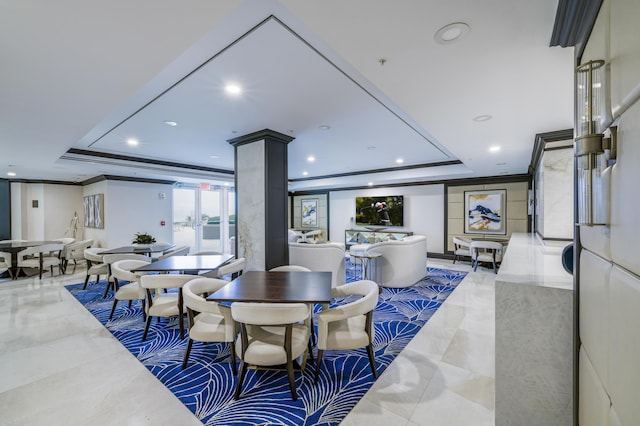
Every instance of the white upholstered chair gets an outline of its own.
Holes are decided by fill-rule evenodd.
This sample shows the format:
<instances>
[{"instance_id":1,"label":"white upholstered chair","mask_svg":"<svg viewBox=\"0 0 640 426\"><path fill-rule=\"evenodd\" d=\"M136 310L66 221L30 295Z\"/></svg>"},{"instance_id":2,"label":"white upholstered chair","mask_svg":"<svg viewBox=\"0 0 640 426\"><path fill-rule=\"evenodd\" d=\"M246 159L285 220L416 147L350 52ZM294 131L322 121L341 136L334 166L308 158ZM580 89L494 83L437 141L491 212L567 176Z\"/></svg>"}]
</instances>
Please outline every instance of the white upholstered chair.
<instances>
[{"instance_id":1,"label":"white upholstered chair","mask_svg":"<svg viewBox=\"0 0 640 426\"><path fill-rule=\"evenodd\" d=\"M96 275L96 285L100 280L100 276L105 275L108 279L109 271L108 265L104 261L104 255L99 253L106 250L102 248L86 248L83 253L85 260L86 258L87 266L86 275L84 283L83 290L85 289L92 275ZM108 283L107 286L104 297L106 297L106 292L109 287Z\"/></svg>"},{"instance_id":2,"label":"white upholstered chair","mask_svg":"<svg viewBox=\"0 0 640 426\"><path fill-rule=\"evenodd\" d=\"M9 274L11 279L13 279L12 266L12 260L11 253L4 252L0 252L0 273L5 273L3 272L8 271Z\"/></svg>"},{"instance_id":3,"label":"white upholstered chair","mask_svg":"<svg viewBox=\"0 0 640 426\"><path fill-rule=\"evenodd\" d=\"M120 254L108 254L103 256L103 261L107 266L107 281L103 298L107 296L109 290L113 285L114 293L118 288L117 281L112 280L113 271L112 270L112 265L116 262L123 260L138 260L144 262L149 263L153 260L148 256L143 254L127 253Z\"/></svg>"},{"instance_id":4,"label":"white upholstered chair","mask_svg":"<svg viewBox=\"0 0 640 426\"><path fill-rule=\"evenodd\" d=\"M503 244L499 242L489 241L473 241L470 246L471 255L474 267L474 271L476 271L477 267L480 262L492 263L493 269L496 274L498 268L497 263L502 260L502 256Z\"/></svg>"},{"instance_id":5,"label":"white upholstered chair","mask_svg":"<svg viewBox=\"0 0 640 426\"><path fill-rule=\"evenodd\" d=\"M65 244L59 243L53 244L46 244L38 246L30 247L22 251L17 254L17 259L18 273L24 268L33 268L39 270L39 278L42 278L42 274L45 268L50 268L51 274L53 277L53 267L56 266L62 271L61 265L61 261L59 253L63 250Z\"/></svg>"},{"instance_id":6,"label":"white upholstered chair","mask_svg":"<svg viewBox=\"0 0 640 426\"><path fill-rule=\"evenodd\" d=\"M312 271L308 268L302 266L296 265L284 265L276 267L275 267L269 270L269 271L274 272L282 271L297 272L310 272Z\"/></svg>"},{"instance_id":7,"label":"white upholstered chair","mask_svg":"<svg viewBox=\"0 0 640 426\"><path fill-rule=\"evenodd\" d=\"M65 245L64 249L61 254L62 266L64 274L70 261L74 261L74 272L77 265L77 261L84 259L84 253L85 249L90 248L93 243L93 239L89 239L81 241L75 242Z\"/></svg>"},{"instance_id":8,"label":"white upholstered chair","mask_svg":"<svg viewBox=\"0 0 640 426\"><path fill-rule=\"evenodd\" d=\"M236 302L231 305L232 318L240 325L241 332L236 342L236 352L241 361L239 375L234 400L239 398L248 365L266 367L286 365L292 399L297 401L297 396L294 375L293 361L305 355L308 349L308 344L310 336L310 325L311 309L308 305L301 303L254 303Z\"/></svg>"},{"instance_id":9,"label":"white upholstered chair","mask_svg":"<svg viewBox=\"0 0 640 426\"><path fill-rule=\"evenodd\" d=\"M160 274L158 275L143 275L140 279L140 284L146 293L147 311L147 316L142 341L146 340L152 316L153 317L178 317L180 332L180 338L184 339L184 305L182 287L189 281L200 277L196 275L178 274ZM169 289L178 289L178 292L170 292L164 293L163 291Z\"/></svg>"},{"instance_id":10,"label":"white upholstered chair","mask_svg":"<svg viewBox=\"0 0 640 426\"><path fill-rule=\"evenodd\" d=\"M463 237L453 236L454 252L454 256L453 263L455 264L456 260L460 260L462 256L466 258L471 258L471 253L470 248L471 240Z\"/></svg>"},{"instance_id":11,"label":"white upholstered chair","mask_svg":"<svg viewBox=\"0 0 640 426\"><path fill-rule=\"evenodd\" d=\"M426 237L422 235L407 236L400 240L393 240L380 242L372 244L367 248L367 253L375 253L383 255L378 260L380 273L377 281L380 286L385 287L409 287L422 279L426 276L427 256L427 250Z\"/></svg>"},{"instance_id":12,"label":"white upholstered chair","mask_svg":"<svg viewBox=\"0 0 640 426\"><path fill-rule=\"evenodd\" d=\"M236 324L231 315L230 307L206 300L206 295L213 293L226 285L228 281L212 278L196 278L187 282L182 288L183 296L189 319L189 325L188 340L181 369L186 369L192 346L193 341L208 342L227 342L230 346L230 361L234 375L237 374L236 361L235 341L237 334Z\"/></svg>"},{"instance_id":13,"label":"white upholstered chair","mask_svg":"<svg viewBox=\"0 0 640 426\"><path fill-rule=\"evenodd\" d=\"M344 284L346 279L345 266L345 244L336 242L328 242L326 243L313 244L303 243L289 243L289 263L292 265L297 265L305 267L313 271L332 273L332 288Z\"/></svg>"},{"instance_id":14,"label":"white upholstered chair","mask_svg":"<svg viewBox=\"0 0 640 426\"><path fill-rule=\"evenodd\" d=\"M114 286L115 290L113 303L109 318L111 320L119 300L127 300L130 309L133 300L140 300L142 305L143 321L145 318L145 295L140 285L140 278L146 273L132 272L132 270L145 265L150 261L131 259L121 259L110 264L111 275L114 280ZM128 281L128 283L121 286L119 282L123 282Z\"/></svg>"},{"instance_id":15,"label":"white upholstered chair","mask_svg":"<svg viewBox=\"0 0 640 426\"><path fill-rule=\"evenodd\" d=\"M374 311L378 301L378 286L374 281L364 280L332 288L332 297L340 297L358 295L363 297L356 300L320 312L317 317L318 329L317 357L314 381L317 383L324 350L351 350L366 347L373 376L377 378L377 372L372 342L373 343L375 332L372 320Z\"/></svg>"}]
</instances>

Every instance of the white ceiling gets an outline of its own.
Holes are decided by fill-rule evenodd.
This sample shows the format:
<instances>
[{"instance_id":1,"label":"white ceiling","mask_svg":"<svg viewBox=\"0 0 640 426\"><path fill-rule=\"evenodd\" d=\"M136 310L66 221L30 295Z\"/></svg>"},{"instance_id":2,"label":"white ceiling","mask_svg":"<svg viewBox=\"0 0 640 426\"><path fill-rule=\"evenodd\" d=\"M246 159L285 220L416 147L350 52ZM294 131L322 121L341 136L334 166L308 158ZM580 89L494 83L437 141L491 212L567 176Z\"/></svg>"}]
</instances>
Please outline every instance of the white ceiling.
<instances>
[{"instance_id":1,"label":"white ceiling","mask_svg":"<svg viewBox=\"0 0 640 426\"><path fill-rule=\"evenodd\" d=\"M169 1L22 0L0 4L0 150L0 174L15 171L15 178L80 181L102 174L196 182L232 180L233 149L227 140L267 128L296 138L289 145L290 190L302 190L527 173L536 134L573 127L573 48L549 48L557 0L437 1L328 0ZM471 29L459 42L444 45L434 42L435 31L452 22L465 22ZM185 168L66 153L71 148L196 166ZM234 98L226 94L223 87L231 81L242 86L244 93ZM133 137L141 142L137 147L128 147L126 140ZM490 114L491 120L479 122L472 118ZM488 151L494 144L502 148L494 154ZM168 120L179 123L174 128L163 123ZM311 154L317 159L311 164L305 159Z\"/></svg>"}]
</instances>

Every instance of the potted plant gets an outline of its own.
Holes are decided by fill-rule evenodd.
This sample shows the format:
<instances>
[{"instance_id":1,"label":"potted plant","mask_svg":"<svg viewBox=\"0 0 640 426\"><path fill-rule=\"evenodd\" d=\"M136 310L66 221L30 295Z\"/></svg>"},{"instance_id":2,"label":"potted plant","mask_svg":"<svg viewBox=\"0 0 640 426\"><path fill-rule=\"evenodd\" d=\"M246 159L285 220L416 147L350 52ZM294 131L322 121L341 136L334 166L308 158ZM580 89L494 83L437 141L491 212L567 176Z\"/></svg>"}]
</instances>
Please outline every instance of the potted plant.
<instances>
[{"instance_id":1,"label":"potted plant","mask_svg":"<svg viewBox=\"0 0 640 426\"><path fill-rule=\"evenodd\" d=\"M147 233L143 233L137 232L134 236L132 243L135 246L149 246L156 242L156 240L154 237Z\"/></svg>"}]
</instances>

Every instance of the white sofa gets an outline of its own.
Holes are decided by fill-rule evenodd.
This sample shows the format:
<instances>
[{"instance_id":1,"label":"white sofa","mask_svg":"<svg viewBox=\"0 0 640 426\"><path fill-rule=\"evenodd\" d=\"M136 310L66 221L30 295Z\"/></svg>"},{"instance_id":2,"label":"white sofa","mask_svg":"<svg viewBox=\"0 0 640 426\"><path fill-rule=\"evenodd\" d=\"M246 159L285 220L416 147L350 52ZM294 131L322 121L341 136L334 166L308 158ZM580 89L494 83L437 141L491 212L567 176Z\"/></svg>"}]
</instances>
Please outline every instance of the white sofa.
<instances>
[{"instance_id":1,"label":"white sofa","mask_svg":"<svg viewBox=\"0 0 640 426\"><path fill-rule=\"evenodd\" d=\"M345 266L345 244L336 242L319 243L315 244L309 243L299 243L289 242L289 265L295 265L302 266L314 271L324 271L332 273L332 288L344 284L346 279Z\"/></svg>"},{"instance_id":2,"label":"white sofa","mask_svg":"<svg viewBox=\"0 0 640 426\"><path fill-rule=\"evenodd\" d=\"M367 253L378 253L383 256L378 259L378 285L384 287L407 287L412 285L419 281L426 276L427 252L426 237L422 235L412 235L399 240L386 241L372 244L367 248Z\"/></svg>"}]
</instances>

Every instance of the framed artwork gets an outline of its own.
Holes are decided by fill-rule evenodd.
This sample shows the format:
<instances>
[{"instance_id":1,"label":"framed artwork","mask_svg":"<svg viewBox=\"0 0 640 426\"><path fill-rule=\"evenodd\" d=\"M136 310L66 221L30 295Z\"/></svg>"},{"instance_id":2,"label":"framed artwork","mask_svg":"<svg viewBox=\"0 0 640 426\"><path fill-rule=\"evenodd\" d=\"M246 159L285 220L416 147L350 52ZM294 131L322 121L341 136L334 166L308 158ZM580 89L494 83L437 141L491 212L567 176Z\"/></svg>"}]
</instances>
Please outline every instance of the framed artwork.
<instances>
[{"instance_id":1,"label":"framed artwork","mask_svg":"<svg viewBox=\"0 0 640 426\"><path fill-rule=\"evenodd\" d=\"M464 232L472 234L506 234L506 190L481 190L477 191L464 191L465 217L465 228Z\"/></svg>"},{"instance_id":2,"label":"framed artwork","mask_svg":"<svg viewBox=\"0 0 640 426\"><path fill-rule=\"evenodd\" d=\"M301 202L301 227L317 227L317 211L318 199L302 199Z\"/></svg>"},{"instance_id":3,"label":"framed artwork","mask_svg":"<svg viewBox=\"0 0 640 426\"><path fill-rule=\"evenodd\" d=\"M92 195L86 196L83 199L84 222L84 226L88 228L104 228L104 194L96 194Z\"/></svg>"}]
</instances>

